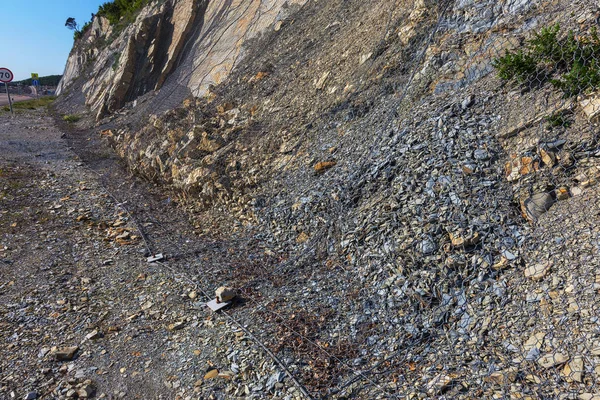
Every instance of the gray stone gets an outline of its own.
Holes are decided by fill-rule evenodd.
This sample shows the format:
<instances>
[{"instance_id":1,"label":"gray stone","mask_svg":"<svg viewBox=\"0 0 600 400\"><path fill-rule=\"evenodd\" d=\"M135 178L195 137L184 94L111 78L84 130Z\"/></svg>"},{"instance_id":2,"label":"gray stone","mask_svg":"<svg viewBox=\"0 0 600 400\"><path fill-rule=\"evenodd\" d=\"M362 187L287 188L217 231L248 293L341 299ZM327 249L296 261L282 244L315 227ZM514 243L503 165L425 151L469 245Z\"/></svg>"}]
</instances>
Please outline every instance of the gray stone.
<instances>
[{"instance_id":1,"label":"gray stone","mask_svg":"<svg viewBox=\"0 0 600 400\"><path fill-rule=\"evenodd\" d=\"M471 95L467 97L461 102L461 107L464 109L468 108L474 104L474 96Z\"/></svg>"},{"instance_id":2,"label":"gray stone","mask_svg":"<svg viewBox=\"0 0 600 400\"><path fill-rule=\"evenodd\" d=\"M540 216L549 210L556 201L554 190L550 192L546 192L540 193L535 194L524 201L522 205L522 210L529 220L536 222Z\"/></svg>"},{"instance_id":3,"label":"gray stone","mask_svg":"<svg viewBox=\"0 0 600 400\"><path fill-rule=\"evenodd\" d=\"M481 161L485 161L489 159L490 157L489 152L483 149L478 149L474 151L474 156L476 160Z\"/></svg>"},{"instance_id":4,"label":"gray stone","mask_svg":"<svg viewBox=\"0 0 600 400\"><path fill-rule=\"evenodd\" d=\"M426 238L428 239L423 239L419 245L419 251L424 255L429 255L433 253L437 250L437 246L434 241L430 238Z\"/></svg>"},{"instance_id":5,"label":"gray stone","mask_svg":"<svg viewBox=\"0 0 600 400\"><path fill-rule=\"evenodd\" d=\"M68 361L72 360L75 354L79 348L77 346L73 346L71 347L65 347L57 349L54 353L55 356L58 361Z\"/></svg>"},{"instance_id":6,"label":"gray stone","mask_svg":"<svg viewBox=\"0 0 600 400\"><path fill-rule=\"evenodd\" d=\"M536 347L534 347L530 349L525 356L525 359L528 361L533 361L537 360L540 356L540 350Z\"/></svg>"},{"instance_id":7,"label":"gray stone","mask_svg":"<svg viewBox=\"0 0 600 400\"><path fill-rule=\"evenodd\" d=\"M283 381L285 377L285 373L281 372L277 372L272 375L269 378L266 384L267 390L271 390L274 388L276 384L281 382Z\"/></svg>"}]
</instances>

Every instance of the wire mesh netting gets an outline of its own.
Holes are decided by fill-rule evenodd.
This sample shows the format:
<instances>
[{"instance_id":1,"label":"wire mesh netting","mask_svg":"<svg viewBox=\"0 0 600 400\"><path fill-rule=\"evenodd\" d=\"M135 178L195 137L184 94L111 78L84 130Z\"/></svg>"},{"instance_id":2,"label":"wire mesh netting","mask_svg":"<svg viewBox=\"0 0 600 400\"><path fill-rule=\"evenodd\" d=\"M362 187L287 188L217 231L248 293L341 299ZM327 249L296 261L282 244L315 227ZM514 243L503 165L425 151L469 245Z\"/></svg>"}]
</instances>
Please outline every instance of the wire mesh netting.
<instances>
[{"instance_id":1,"label":"wire mesh netting","mask_svg":"<svg viewBox=\"0 0 600 400\"><path fill-rule=\"evenodd\" d=\"M308 398L572 398L591 399L600 397L600 346L597 292L600 287L600 246L598 188L600 165L597 122L600 117L600 40L596 30L600 13L593 2L446 1L405 5L385 1L382 40L391 42L379 56L389 60L400 57L403 40L417 49L403 66L404 75L385 77L378 83L390 93L376 104L380 112L348 109L345 124L315 116L313 131L304 138L318 148L350 148L337 158L349 160L340 173L325 175L290 168L297 160L290 158L258 184L242 188L255 194L254 210L259 231L247 245L259 249L249 258L239 259L239 269L229 265L208 270L196 261L180 267L183 274L203 277L195 283L208 293L223 283L234 287L243 301L227 313L278 357ZM167 83L162 94L178 103L185 95L180 82ZM372 89L373 82L358 77L352 83L358 91ZM370 54L368 72L376 76L381 64ZM337 131L341 127L348 131L334 141L323 131ZM293 244L279 249L275 243L283 236ZM260 135L262 126L246 127ZM147 114L150 105L135 111Z\"/></svg>"}]
</instances>

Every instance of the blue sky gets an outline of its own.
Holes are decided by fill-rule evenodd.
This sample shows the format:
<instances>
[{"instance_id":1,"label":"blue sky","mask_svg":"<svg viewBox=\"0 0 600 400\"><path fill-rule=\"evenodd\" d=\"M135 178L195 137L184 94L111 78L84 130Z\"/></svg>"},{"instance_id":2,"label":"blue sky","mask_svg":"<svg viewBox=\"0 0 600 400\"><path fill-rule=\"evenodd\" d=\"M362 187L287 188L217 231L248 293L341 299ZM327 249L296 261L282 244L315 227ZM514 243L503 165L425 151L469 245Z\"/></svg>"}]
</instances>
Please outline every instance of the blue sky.
<instances>
[{"instance_id":1,"label":"blue sky","mask_svg":"<svg viewBox=\"0 0 600 400\"><path fill-rule=\"evenodd\" d=\"M96 12L99 5L109 0L0 0L0 67L9 68L15 76L15 81L29 78L31 73L39 73L40 76L59 75L63 73L67 58L73 44L73 33L64 26L67 17L74 17L80 26L89 21L92 13Z\"/></svg>"}]
</instances>

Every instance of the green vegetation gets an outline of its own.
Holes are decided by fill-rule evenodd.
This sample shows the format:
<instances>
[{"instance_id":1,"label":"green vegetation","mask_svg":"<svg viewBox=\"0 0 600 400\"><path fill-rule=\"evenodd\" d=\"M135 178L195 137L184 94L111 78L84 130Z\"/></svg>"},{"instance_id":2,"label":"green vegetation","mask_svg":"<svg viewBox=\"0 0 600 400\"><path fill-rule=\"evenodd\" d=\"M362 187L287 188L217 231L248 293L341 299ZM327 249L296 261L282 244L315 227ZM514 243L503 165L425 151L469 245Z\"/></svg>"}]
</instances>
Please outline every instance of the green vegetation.
<instances>
[{"instance_id":1,"label":"green vegetation","mask_svg":"<svg viewBox=\"0 0 600 400\"><path fill-rule=\"evenodd\" d=\"M34 110L38 108L46 107L52 103L56 98L55 96L46 96L38 99L34 99L26 101L19 102L13 103L13 110ZM4 106L3 109L5 111L10 111L9 106Z\"/></svg>"},{"instance_id":2,"label":"green vegetation","mask_svg":"<svg viewBox=\"0 0 600 400\"><path fill-rule=\"evenodd\" d=\"M79 26L75 18L71 17L68 17L65 23L65 27L66 27L71 30L73 30L77 32L79 31Z\"/></svg>"},{"instance_id":3,"label":"green vegetation","mask_svg":"<svg viewBox=\"0 0 600 400\"><path fill-rule=\"evenodd\" d=\"M514 52L506 52L505 55L494 60L493 65L501 79L529 85L549 81L553 86L562 91L565 97L572 97L594 89L600 86L600 64L598 60L600 56L600 39L595 28L591 29L588 35L579 36L570 31L565 35L560 35L560 26L557 24L550 27L546 27L535 33L533 38L527 41L524 48Z\"/></svg>"},{"instance_id":4,"label":"green vegetation","mask_svg":"<svg viewBox=\"0 0 600 400\"><path fill-rule=\"evenodd\" d=\"M525 83L532 79L537 75L538 69L537 64L531 55L523 53L520 49L517 53L506 53L504 57L494 60L494 67L497 69L499 77L504 80L514 80L520 83Z\"/></svg>"},{"instance_id":5,"label":"green vegetation","mask_svg":"<svg viewBox=\"0 0 600 400\"><path fill-rule=\"evenodd\" d=\"M563 127L567 128L571 126L572 122L569 117L571 113L558 112L546 117L546 121L547 123L546 127L551 130L558 127Z\"/></svg>"},{"instance_id":6,"label":"green vegetation","mask_svg":"<svg viewBox=\"0 0 600 400\"><path fill-rule=\"evenodd\" d=\"M81 30L74 31L74 40L76 41L80 39L91 27L92 24L90 20L89 22L86 22L81 29Z\"/></svg>"},{"instance_id":7,"label":"green vegetation","mask_svg":"<svg viewBox=\"0 0 600 400\"><path fill-rule=\"evenodd\" d=\"M76 115L64 115L63 118L63 120L70 123L74 123L78 122L81 118L80 116Z\"/></svg>"},{"instance_id":8,"label":"green vegetation","mask_svg":"<svg viewBox=\"0 0 600 400\"><path fill-rule=\"evenodd\" d=\"M117 25L122 18L128 23L133 21L134 17L140 9L150 2L150 0L114 0L103 4L99 8L97 15L106 17L112 25Z\"/></svg>"},{"instance_id":9,"label":"green vegetation","mask_svg":"<svg viewBox=\"0 0 600 400\"><path fill-rule=\"evenodd\" d=\"M112 34L117 34L128 24L134 21L137 14L144 6L148 4L152 0L113 0L105 3L100 6L96 15L107 18L111 25L116 26ZM74 40L76 41L82 38L86 32L90 29L92 23L91 21L84 24L82 28L80 29L74 18L70 17L66 20L65 26L74 31ZM94 17L94 14L92 14L92 21Z\"/></svg>"}]
</instances>

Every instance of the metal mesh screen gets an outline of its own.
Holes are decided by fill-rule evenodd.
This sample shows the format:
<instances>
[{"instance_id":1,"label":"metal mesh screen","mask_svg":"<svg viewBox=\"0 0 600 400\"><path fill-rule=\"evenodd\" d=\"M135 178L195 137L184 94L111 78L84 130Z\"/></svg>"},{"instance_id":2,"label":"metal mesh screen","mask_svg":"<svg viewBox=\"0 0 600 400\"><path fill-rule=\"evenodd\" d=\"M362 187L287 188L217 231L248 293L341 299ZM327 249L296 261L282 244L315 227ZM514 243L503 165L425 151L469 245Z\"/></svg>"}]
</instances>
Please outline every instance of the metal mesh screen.
<instances>
[{"instance_id":1,"label":"metal mesh screen","mask_svg":"<svg viewBox=\"0 0 600 400\"><path fill-rule=\"evenodd\" d=\"M600 172L597 119L600 115L600 41L596 33L598 9L592 2L449 1L430 4L432 15L424 33L411 40L420 49L405 68L406 76L389 82L391 95L377 105L383 111L357 121L339 144L368 143L354 148L347 155L357 163L323 180L281 167L261 187L263 202L256 211L261 231L250 245L257 249L241 267L205 270L200 262L182 267L182 273L203 278L195 283L208 293L223 282L234 286L246 303L228 313L272 351L303 388L305 398L573 398L590 399L599 397L600 347L597 292L600 251L598 183ZM402 33L395 19L408 12L390 3L382 41ZM296 244L275 253L270 250L284 225L291 229ZM169 107L183 99L176 82L166 84L163 104ZM317 136L305 138L325 146Z\"/></svg>"}]
</instances>

